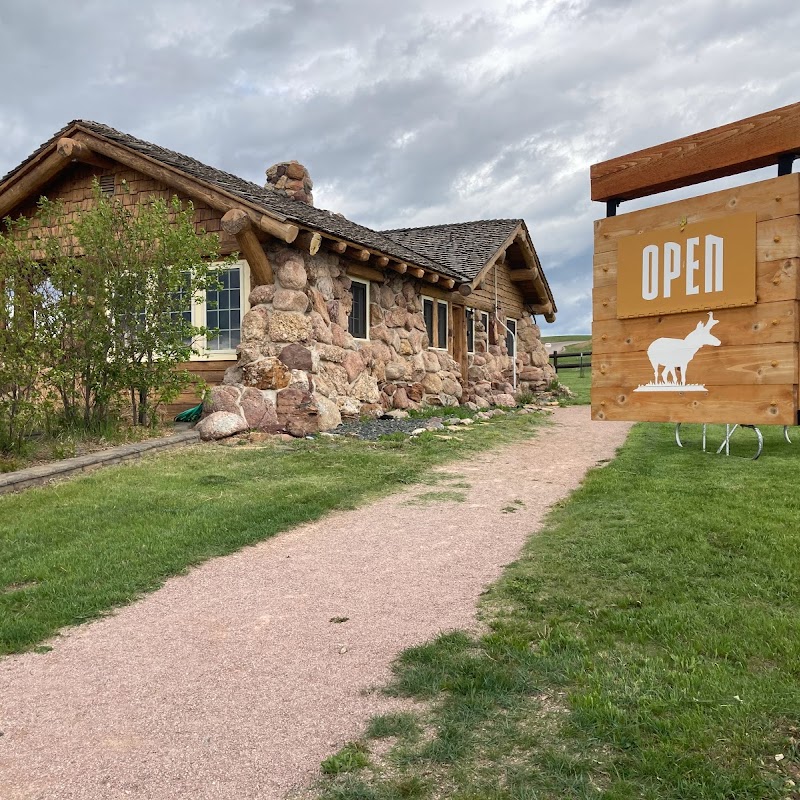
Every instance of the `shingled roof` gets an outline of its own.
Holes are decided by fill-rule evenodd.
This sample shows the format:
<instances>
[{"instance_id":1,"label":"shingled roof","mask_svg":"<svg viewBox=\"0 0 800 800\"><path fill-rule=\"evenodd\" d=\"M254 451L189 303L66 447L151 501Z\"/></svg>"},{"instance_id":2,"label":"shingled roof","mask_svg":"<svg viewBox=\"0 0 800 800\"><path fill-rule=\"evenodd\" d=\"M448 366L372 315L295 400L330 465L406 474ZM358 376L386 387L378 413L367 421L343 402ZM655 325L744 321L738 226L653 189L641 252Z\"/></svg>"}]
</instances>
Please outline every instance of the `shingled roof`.
<instances>
[{"instance_id":1,"label":"shingled roof","mask_svg":"<svg viewBox=\"0 0 800 800\"><path fill-rule=\"evenodd\" d=\"M377 231L350 221L341 215L297 201L182 154L143 140L101 123L85 120L74 120L65 126L19 165L0 179L1 186L50 148L61 138L81 130L152 159L197 181L263 210L269 216L283 222L289 222L380 253L453 279L458 283L470 283L519 226L527 233L522 219L485 220L462 223Z\"/></svg>"},{"instance_id":2,"label":"shingled roof","mask_svg":"<svg viewBox=\"0 0 800 800\"><path fill-rule=\"evenodd\" d=\"M474 279L489 260L523 222L521 219L497 219L420 227L383 230L384 235L418 253L422 254L458 274L463 279L470 281Z\"/></svg>"},{"instance_id":3,"label":"shingled roof","mask_svg":"<svg viewBox=\"0 0 800 800\"><path fill-rule=\"evenodd\" d=\"M3 183L44 150L71 131L81 128L150 158L259 207L282 220L286 220L386 254L419 266L430 269L459 281L464 280L459 273L416 252L374 230L350 221L341 215L296 201L234 175L210 166L190 157L138 138L98 122L83 120L74 120L37 149L30 157L0 180Z\"/></svg>"}]
</instances>

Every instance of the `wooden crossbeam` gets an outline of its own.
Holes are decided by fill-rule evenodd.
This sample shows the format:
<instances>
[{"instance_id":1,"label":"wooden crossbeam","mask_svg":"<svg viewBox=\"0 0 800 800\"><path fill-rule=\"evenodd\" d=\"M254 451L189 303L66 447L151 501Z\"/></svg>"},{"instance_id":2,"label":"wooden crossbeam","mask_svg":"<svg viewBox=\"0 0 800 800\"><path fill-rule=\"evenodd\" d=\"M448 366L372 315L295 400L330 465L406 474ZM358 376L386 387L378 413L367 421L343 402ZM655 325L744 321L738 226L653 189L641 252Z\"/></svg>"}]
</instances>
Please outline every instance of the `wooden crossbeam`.
<instances>
[{"instance_id":1,"label":"wooden crossbeam","mask_svg":"<svg viewBox=\"0 0 800 800\"><path fill-rule=\"evenodd\" d=\"M776 164L785 156L800 156L800 102L596 164L590 168L591 200L607 202L632 199Z\"/></svg>"},{"instance_id":2,"label":"wooden crossbeam","mask_svg":"<svg viewBox=\"0 0 800 800\"><path fill-rule=\"evenodd\" d=\"M371 255L370 251L356 246L349 246L345 254L347 258L360 262L365 262L369 261Z\"/></svg>"},{"instance_id":3,"label":"wooden crossbeam","mask_svg":"<svg viewBox=\"0 0 800 800\"><path fill-rule=\"evenodd\" d=\"M317 232L302 230L293 244L297 247L307 252L312 256L318 254L322 241L322 236Z\"/></svg>"},{"instance_id":4,"label":"wooden crossbeam","mask_svg":"<svg viewBox=\"0 0 800 800\"><path fill-rule=\"evenodd\" d=\"M344 254L347 248L347 244L344 242L336 240L328 240L328 245L330 250L338 254Z\"/></svg>"},{"instance_id":5,"label":"wooden crossbeam","mask_svg":"<svg viewBox=\"0 0 800 800\"><path fill-rule=\"evenodd\" d=\"M410 275L416 278L420 279L424 276L425 272L423 269L415 267L409 265L407 271Z\"/></svg>"},{"instance_id":6,"label":"wooden crossbeam","mask_svg":"<svg viewBox=\"0 0 800 800\"><path fill-rule=\"evenodd\" d=\"M274 283L274 275L271 265L255 232L253 222L245 210L239 208L235 208L226 212L221 219L221 226L223 230L235 236L239 249L247 260L250 267L252 286Z\"/></svg>"},{"instance_id":7,"label":"wooden crossbeam","mask_svg":"<svg viewBox=\"0 0 800 800\"><path fill-rule=\"evenodd\" d=\"M390 269L400 274L404 274L408 271L408 266L406 262L393 262L389 264Z\"/></svg>"},{"instance_id":8,"label":"wooden crossbeam","mask_svg":"<svg viewBox=\"0 0 800 800\"><path fill-rule=\"evenodd\" d=\"M98 154L93 151L89 146L84 143L68 137L63 137L57 141L56 152L67 160L76 161L94 166L103 169L110 169L115 164L112 160Z\"/></svg>"}]
</instances>

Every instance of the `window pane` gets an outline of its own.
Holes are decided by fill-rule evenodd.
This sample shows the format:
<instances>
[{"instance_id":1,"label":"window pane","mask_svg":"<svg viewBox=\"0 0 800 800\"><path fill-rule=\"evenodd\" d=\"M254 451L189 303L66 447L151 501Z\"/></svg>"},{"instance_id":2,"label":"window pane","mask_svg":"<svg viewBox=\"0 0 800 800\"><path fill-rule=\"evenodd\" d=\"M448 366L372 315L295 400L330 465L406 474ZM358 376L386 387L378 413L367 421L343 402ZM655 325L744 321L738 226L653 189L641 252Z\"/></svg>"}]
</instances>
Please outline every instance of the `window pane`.
<instances>
[{"instance_id":1,"label":"window pane","mask_svg":"<svg viewBox=\"0 0 800 800\"><path fill-rule=\"evenodd\" d=\"M438 347L443 349L447 348L448 344L447 334L448 330L448 307L446 303L439 302L437 305L437 319Z\"/></svg>"},{"instance_id":2,"label":"window pane","mask_svg":"<svg viewBox=\"0 0 800 800\"><path fill-rule=\"evenodd\" d=\"M475 331L474 327L475 323L475 315L473 309L466 309L466 326L467 348L468 353L474 353Z\"/></svg>"},{"instance_id":3,"label":"window pane","mask_svg":"<svg viewBox=\"0 0 800 800\"><path fill-rule=\"evenodd\" d=\"M206 324L208 328L219 329L219 333L216 337L208 339L208 349L214 351L233 350L241 340L240 322L241 315L240 282L240 267L220 271L218 278L223 288L218 291L207 291L207 305Z\"/></svg>"},{"instance_id":4,"label":"window pane","mask_svg":"<svg viewBox=\"0 0 800 800\"><path fill-rule=\"evenodd\" d=\"M435 339L433 329L433 301L424 297L423 302L423 312L425 325L428 336L430 346L435 346Z\"/></svg>"},{"instance_id":5,"label":"window pane","mask_svg":"<svg viewBox=\"0 0 800 800\"><path fill-rule=\"evenodd\" d=\"M367 284L359 282L353 281L351 285L351 289L353 301L352 309L349 316L348 323L348 330L350 334L356 338L363 339L367 339L367 309L368 299Z\"/></svg>"},{"instance_id":6,"label":"window pane","mask_svg":"<svg viewBox=\"0 0 800 800\"><path fill-rule=\"evenodd\" d=\"M516 352L515 342L516 332L516 320L506 320L506 325L509 330L506 333L506 346L509 356L515 356Z\"/></svg>"}]
</instances>

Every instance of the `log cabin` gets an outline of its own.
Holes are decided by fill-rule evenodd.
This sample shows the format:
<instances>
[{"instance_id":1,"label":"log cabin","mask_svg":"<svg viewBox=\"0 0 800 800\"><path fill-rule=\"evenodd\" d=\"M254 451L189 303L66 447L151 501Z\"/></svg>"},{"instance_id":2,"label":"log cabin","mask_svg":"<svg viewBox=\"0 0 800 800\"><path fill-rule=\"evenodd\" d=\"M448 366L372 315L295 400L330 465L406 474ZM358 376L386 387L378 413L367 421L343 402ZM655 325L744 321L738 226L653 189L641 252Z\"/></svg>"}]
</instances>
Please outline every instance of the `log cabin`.
<instances>
[{"instance_id":1,"label":"log cabin","mask_svg":"<svg viewBox=\"0 0 800 800\"><path fill-rule=\"evenodd\" d=\"M246 416L250 428L286 430L302 435L309 428L333 428L342 417L434 405L511 405L515 392L544 390L554 378L535 317L553 322L558 308L524 220L502 219L376 231L313 205L313 184L306 168L294 160L269 166L264 187L94 121L75 120L67 125L0 180L0 217L32 216L39 196L61 201L68 212L78 214L92 205L92 183L97 179L103 193L127 205L174 196L193 205L196 233L219 235L219 257L238 253L236 264L221 273L219 291L186 307L195 323L215 330L215 337L196 342L196 354L186 367L207 387L206 411L234 410ZM198 403L198 389L191 389L168 410L173 413Z\"/></svg>"}]
</instances>

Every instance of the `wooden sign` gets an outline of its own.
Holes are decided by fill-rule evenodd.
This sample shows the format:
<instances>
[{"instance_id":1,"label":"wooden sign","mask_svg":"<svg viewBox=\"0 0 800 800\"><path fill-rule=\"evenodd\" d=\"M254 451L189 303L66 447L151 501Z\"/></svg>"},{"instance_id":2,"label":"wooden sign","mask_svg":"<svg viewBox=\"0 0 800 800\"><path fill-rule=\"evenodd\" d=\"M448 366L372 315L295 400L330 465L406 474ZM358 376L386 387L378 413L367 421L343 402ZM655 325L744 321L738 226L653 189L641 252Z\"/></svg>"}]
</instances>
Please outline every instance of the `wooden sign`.
<instances>
[{"instance_id":1,"label":"wooden sign","mask_svg":"<svg viewBox=\"0 0 800 800\"><path fill-rule=\"evenodd\" d=\"M800 312L800 174L791 174L599 220L595 224L593 315L592 419L605 420L793 425L798 423Z\"/></svg>"},{"instance_id":2,"label":"wooden sign","mask_svg":"<svg viewBox=\"0 0 800 800\"><path fill-rule=\"evenodd\" d=\"M621 238L618 247L617 314L618 318L632 318L695 310L700 311L756 304L756 215L751 212L706 220L690 224L683 218L680 224Z\"/></svg>"}]
</instances>

